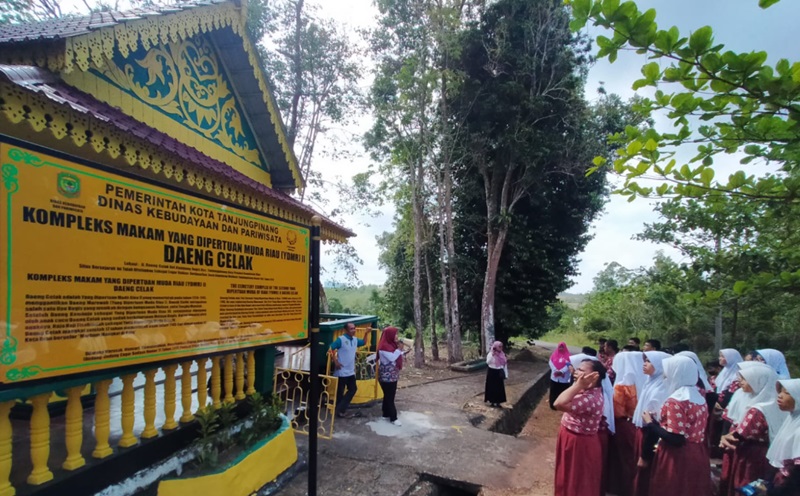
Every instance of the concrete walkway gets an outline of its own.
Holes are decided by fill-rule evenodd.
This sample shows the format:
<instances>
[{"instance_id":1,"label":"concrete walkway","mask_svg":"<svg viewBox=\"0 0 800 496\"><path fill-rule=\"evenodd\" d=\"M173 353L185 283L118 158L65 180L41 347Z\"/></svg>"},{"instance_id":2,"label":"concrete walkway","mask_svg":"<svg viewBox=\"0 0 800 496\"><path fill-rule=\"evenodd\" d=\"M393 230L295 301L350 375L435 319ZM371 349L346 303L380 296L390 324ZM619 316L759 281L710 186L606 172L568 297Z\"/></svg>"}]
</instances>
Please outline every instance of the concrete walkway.
<instances>
[{"instance_id":1,"label":"concrete walkway","mask_svg":"<svg viewBox=\"0 0 800 496\"><path fill-rule=\"evenodd\" d=\"M507 389L509 400L505 410L488 408L482 402L485 370L438 381L410 385L398 390L397 403L403 425L399 428L381 418L379 404L361 410L363 417L336 421L333 440L319 440L318 479L317 494L322 496L347 494L358 495L425 495L433 493L423 484L411 491L421 476L431 476L465 488L485 488L484 494L543 494L532 492L537 477L552 477L551 468L544 467L544 473L534 474L526 464L536 462L537 454L553 450L551 437L545 435L542 442L530 428L525 436L517 437L492 432L487 428L503 415L520 414L513 407L537 382L548 378L546 360L510 362ZM307 494L307 470L301 469L293 478L272 494L283 496L303 496ZM297 440L302 459L308 459L307 437L298 434ZM557 428L557 424L546 428L547 432ZM540 356L550 354L541 349Z\"/></svg>"}]
</instances>

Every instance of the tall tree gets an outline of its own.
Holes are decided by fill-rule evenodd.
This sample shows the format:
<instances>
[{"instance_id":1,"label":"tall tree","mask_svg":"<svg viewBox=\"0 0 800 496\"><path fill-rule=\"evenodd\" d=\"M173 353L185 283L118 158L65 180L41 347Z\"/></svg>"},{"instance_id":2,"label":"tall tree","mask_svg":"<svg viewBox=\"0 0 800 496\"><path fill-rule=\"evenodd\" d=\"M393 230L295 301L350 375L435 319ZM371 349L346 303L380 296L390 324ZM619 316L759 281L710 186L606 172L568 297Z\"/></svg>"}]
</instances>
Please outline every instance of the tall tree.
<instances>
[{"instance_id":1,"label":"tall tree","mask_svg":"<svg viewBox=\"0 0 800 496\"><path fill-rule=\"evenodd\" d=\"M415 366L422 367L425 363L423 334L424 330L422 286L424 257L427 241L425 233L428 190L425 185L426 173L435 149L436 139L434 126L436 73L433 63L434 48L430 31L430 10L433 3L429 0L381 0L377 2L380 13L378 27L371 35L371 48L378 62L370 99L375 121L366 138L366 144L375 159L384 164L383 172L390 177L396 187L408 188L409 195L397 198L409 202L413 220L413 289L414 325L416 330L415 347Z\"/></svg>"},{"instance_id":2,"label":"tall tree","mask_svg":"<svg viewBox=\"0 0 800 496\"><path fill-rule=\"evenodd\" d=\"M579 125L576 116L584 114L582 94L585 68L584 48L569 30L569 14L558 0L501 0L486 8L481 20L464 35L460 64L465 74L464 82L452 101L454 114L468 129L459 139L467 165L476 169L481 177L485 203L486 263L481 301L481 346L484 351L495 337L495 304L498 269L512 226L516 209L522 200L538 192L548 176L580 177L586 167L570 153Z\"/></svg>"}]
</instances>

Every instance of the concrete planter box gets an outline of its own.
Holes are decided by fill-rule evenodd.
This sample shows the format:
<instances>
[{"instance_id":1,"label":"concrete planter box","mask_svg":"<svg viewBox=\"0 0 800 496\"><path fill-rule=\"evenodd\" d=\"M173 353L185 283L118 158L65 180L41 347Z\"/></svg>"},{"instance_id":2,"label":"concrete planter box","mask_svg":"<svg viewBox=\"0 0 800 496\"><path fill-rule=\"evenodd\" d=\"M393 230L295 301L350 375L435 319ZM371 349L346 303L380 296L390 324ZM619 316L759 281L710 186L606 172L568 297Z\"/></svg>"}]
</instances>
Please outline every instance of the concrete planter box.
<instances>
[{"instance_id":1,"label":"concrete planter box","mask_svg":"<svg viewBox=\"0 0 800 496\"><path fill-rule=\"evenodd\" d=\"M297 449L293 432L287 417L282 416L282 425L277 431L267 438L257 443L233 461L212 473L193 477L169 479L160 481L158 487L158 496L172 496L203 495L248 496L275 479L297 461Z\"/></svg>"},{"instance_id":2,"label":"concrete planter box","mask_svg":"<svg viewBox=\"0 0 800 496\"><path fill-rule=\"evenodd\" d=\"M450 369L454 371L465 372L472 372L476 371L481 370L487 367L486 359L482 358L474 360L459 362L450 365Z\"/></svg>"}]
</instances>

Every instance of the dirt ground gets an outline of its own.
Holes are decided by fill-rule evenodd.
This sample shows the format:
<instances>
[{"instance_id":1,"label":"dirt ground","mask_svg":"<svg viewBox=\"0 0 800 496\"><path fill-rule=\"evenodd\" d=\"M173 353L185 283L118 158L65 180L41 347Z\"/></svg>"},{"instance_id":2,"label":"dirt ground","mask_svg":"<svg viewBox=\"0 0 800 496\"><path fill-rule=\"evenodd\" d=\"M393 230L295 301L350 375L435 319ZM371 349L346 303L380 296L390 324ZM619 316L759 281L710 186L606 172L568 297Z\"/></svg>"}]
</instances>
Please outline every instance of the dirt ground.
<instances>
[{"instance_id":1,"label":"dirt ground","mask_svg":"<svg viewBox=\"0 0 800 496\"><path fill-rule=\"evenodd\" d=\"M506 487L493 489L485 488L481 494L485 496L549 496L553 494L553 478L555 462L555 448L559 425L562 414L549 408L547 393L545 394L517 438L531 440L531 448L519 462L512 479L501 485ZM451 371L447 359L447 349L440 348L440 361L432 361L429 346L426 350L426 364L423 369L413 368L413 350L409 353L408 368L404 367L399 387L406 387L427 382L443 380L464 374ZM512 360L516 359L531 360L530 353L535 359L548 360L551 351L534 346L513 350L509 353ZM469 400L465 405L465 409L472 410ZM413 343L409 340L408 344L413 348ZM483 408L481 403L477 409Z\"/></svg>"}]
</instances>

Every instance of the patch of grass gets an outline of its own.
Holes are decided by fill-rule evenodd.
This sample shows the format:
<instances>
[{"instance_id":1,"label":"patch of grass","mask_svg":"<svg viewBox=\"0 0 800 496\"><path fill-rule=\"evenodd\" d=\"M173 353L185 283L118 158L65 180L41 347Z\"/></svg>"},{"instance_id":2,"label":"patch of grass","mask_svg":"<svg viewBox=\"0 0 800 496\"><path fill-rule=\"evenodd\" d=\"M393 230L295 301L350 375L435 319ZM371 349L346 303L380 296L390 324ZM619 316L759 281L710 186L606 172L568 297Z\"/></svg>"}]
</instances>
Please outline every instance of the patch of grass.
<instances>
[{"instance_id":1,"label":"patch of grass","mask_svg":"<svg viewBox=\"0 0 800 496\"><path fill-rule=\"evenodd\" d=\"M590 346L596 349L597 345L594 341L585 334L580 332L551 331L538 338L538 340L555 343L563 341L569 346L576 346L581 347L586 346Z\"/></svg>"}]
</instances>

